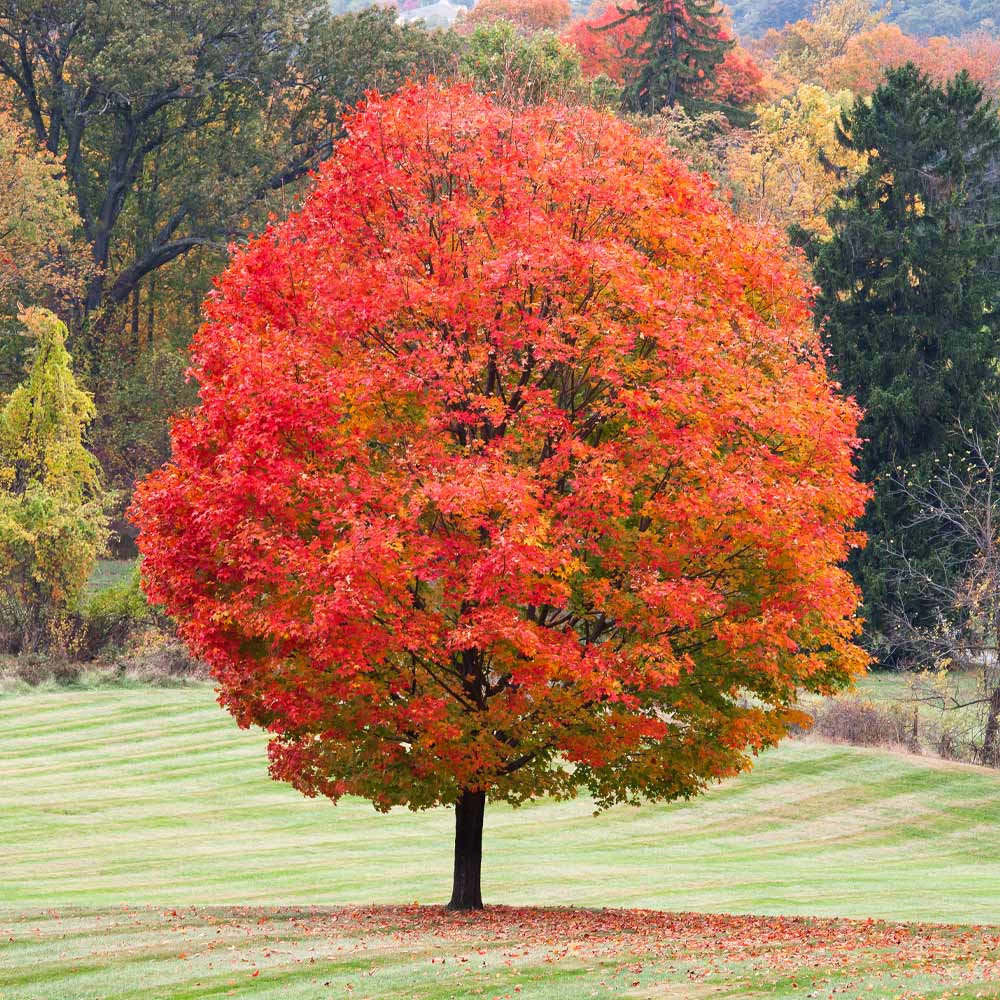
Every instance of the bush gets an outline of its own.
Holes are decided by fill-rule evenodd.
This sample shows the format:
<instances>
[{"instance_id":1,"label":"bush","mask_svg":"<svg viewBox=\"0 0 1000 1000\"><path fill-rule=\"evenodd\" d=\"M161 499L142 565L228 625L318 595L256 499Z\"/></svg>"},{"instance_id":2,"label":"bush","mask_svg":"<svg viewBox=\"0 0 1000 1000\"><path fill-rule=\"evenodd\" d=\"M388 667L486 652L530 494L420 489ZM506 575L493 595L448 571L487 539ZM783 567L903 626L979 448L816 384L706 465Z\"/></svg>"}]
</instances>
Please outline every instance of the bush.
<instances>
[{"instance_id":1,"label":"bush","mask_svg":"<svg viewBox=\"0 0 1000 1000\"><path fill-rule=\"evenodd\" d=\"M208 680L209 674L207 666L192 656L182 642L172 636L166 636L158 632L150 632L138 638L134 646L116 665L119 676L140 683L156 686L169 686L180 681L197 680Z\"/></svg>"},{"instance_id":2,"label":"bush","mask_svg":"<svg viewBox=\"0 0 1000 1000\"><path fill-rule=\"evenodd\" d=\"M121 643L138 626L151 620L153 613L141 589L140 580L140 571L138 563L125 581L100 590L84 604L82 617L85 628L87 649L94 652L110 644Z\"/></svg>"},{"instance_id":3,"label":"bush","mask_svg":"<svg viewBox=\"0 0 1000 1000\"><path fill-rule=\"evenodd\" d=\"M64 656L35 653L29 653L15 658L11 658L0 673L5 679L33 687L37 687L47 683L53 683L59 685L70 685L78 680L82 672L81 665L72 662Z\"/></svg>"},{"instance_id":4,"label":"bush","mask_svg":"<svg viewBox=\"0 0 1000 1000\"><path fill-rule=\"evenodd\" d=\"M827 739L859 746L903 746L915 752L919 750L913 723L913 715L900 705L883 707L858 697L825 698L813 711L814 725L811 732Z\"/></svg>"}]
</instances>

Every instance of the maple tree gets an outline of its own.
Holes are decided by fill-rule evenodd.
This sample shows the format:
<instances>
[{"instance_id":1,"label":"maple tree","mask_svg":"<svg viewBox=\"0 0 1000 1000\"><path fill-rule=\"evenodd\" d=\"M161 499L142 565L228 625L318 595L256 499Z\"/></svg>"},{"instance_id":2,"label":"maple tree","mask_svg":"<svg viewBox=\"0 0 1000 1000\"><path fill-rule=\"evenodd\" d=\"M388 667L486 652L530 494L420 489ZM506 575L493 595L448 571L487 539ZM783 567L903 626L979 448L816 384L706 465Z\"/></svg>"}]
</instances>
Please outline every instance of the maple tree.
<instances>
[{"instance_id":1,"label":"maple tree","mask_svg":"<svg viewBox=\"0 0 1000 1000\"><path fill-rule=\"evenodd\" d=\"M641 18L623 19L615 5L610 5L588 17L573 22L563 34L563 38L580 53L582 73L591 77L602 74L619 83L624 83L635 70L630 54L645 26Z\"/></svg>"},{"instance_id":2,"label":"maple tree","mask_svg":"<svg viewBox=\"0 0 1000 1000\"><path fill-rule=\"evenodd\" d=\"M551 103L513 111L464 87L429 85L367 100L301 210L237 252L211 298L192 352L202 403L173 426L173 460L139 487L135 509L148 594L177 618L184 637L212 666L222 702L241 723L268 729L271 773L309 795L368 797L378 809L456 804L454 908L479 907L484 802L591 793L597 806L685 796L747 767L752 753L779 740L803 715L794 709L798 689L830 692L864 668L855 642L857 592L840 564L859 537L849 528L867 497L851 466L857 413L828 380L799 268L774 234L744 225L659 144L605 113Z\"/></svg>"},{"instance_id":3,"label":"maple tree","mask_svg":"<svg viewBox=\"0 0 1000 1000\"><path fill-rule=\"evenodd\" d=\"M881 83L886 70L912 63L937 82L942 84L964 70L990 94L1000 95L1000 40L984 33L955 39L935 37L924 40L907 35L895 24L880 23L849 40L842 55L832 60L823 67L821 76L827 86L834 89L845 88L859 94L870 94Z\"/></svg>"}]
</instances>

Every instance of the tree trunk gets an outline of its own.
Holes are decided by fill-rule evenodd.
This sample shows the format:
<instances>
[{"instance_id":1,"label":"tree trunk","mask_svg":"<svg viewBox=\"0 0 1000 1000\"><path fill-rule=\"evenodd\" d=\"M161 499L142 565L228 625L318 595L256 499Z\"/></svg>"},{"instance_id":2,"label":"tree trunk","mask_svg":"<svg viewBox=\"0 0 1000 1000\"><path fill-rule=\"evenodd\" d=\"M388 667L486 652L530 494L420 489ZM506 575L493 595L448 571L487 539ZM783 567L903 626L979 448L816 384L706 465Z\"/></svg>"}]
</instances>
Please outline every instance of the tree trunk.
<instances>
[{"instance_id":1,"label":"tree trunk","mask_svg":"<svg viewBox=\"0 0 1000 1000\"><path fill-rule=\"evenodd\" d=\"M983 763L993 766L1000 764L1000 726L1000 682L995 682L988 704L983 746Z\"/></svg>"},{"instance_id":2,"label":"tree trunk","mask_svg":"<svg viewBox=\"0 0 1000 1000\"><path fill-rule=\"evenodd\" d=\"M463 790L456 804L456 826L454 864L453 893L447 908L451 910L467 910L482 909L481 882L482 838L486 796L484 791Z\"/></svg>"}]
</instances>

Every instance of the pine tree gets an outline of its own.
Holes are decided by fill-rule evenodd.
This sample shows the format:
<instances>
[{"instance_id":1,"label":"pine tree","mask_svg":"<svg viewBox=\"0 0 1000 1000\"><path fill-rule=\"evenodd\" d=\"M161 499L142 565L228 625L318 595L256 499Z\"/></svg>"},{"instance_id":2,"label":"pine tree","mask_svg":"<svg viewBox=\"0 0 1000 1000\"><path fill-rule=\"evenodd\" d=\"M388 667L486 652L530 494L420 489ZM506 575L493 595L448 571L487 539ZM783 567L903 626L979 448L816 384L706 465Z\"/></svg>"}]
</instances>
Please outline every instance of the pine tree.
<instances>
[{"instance_id":1,"label":"pine tree","mask_svg":"<svg viewBox=\"0 0 1000 1000\"><path fill-rule=\"evenodd\" d=\"M92 398L76 384L65 344L66 327L48 310L27 310L21 318L36 341L33 364L27 380L14 391L0 413L0 597L0 636L7 647L32 650L46 643L48 624L77 599L107 538L106 501L95 458L84 446L84 432L95 414Z\"/></svg>"},{"instance_id":2,"label":"pine tree","mask_svg":"<svg viewBox=\"0 0 1000 1000\"><path fill-rule=\"evenodd\" d=\"M735 43L727 34L721 22L722 11L716 0L639 0L635 7L619 8L620 17L599 30L609 30L633 20L644 26L626 55L635 68L625 90L623 102L627 110L653 115L665 107L688 103L711 88L716 70Z\"/></svg>"},{"instance_id":3,"label":"pine tree","mask_svg":"<svg viewBox=\"0 0 1000 1000\"><path fill-rule=\"evenodd\" d=\"M927 526L921 526L897 484L927 478L935 461L955 446L960 423L975 430L988 424L990 400L996 397L1000 316L994 272L998 254L1000 121L980 88L963 73L944 87L936 86L911 64L889 72L869 102L859 101L843 115L839 138L845 148L868 156L867 167L827 216L834 236L815 255L815 276L821 289L816 314L826 318L825 333L839 380L864 408L860 473L874 484L874 496L861 526L870 535L867 548L855 554L852 569L864 593L870 640L884 639L896 608L911 621L925 619L931 610L914 591L903 591L892 570L901 555L933 577L943 578L954 563Z\"/></svg>"}]
</instances>

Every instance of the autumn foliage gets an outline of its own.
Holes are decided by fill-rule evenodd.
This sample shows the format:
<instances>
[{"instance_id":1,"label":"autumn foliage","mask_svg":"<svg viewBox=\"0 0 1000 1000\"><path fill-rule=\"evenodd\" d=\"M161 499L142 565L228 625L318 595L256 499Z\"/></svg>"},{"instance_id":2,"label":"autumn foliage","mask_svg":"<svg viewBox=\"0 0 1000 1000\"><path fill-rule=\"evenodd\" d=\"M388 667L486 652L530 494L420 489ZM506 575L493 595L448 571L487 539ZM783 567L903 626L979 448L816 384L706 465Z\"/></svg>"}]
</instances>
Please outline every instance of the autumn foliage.
<instances>
[{"instance_id":1,"label":"autumn foliage","mask_svg":"<svg viewBox=\"0 0 1000 1000\"><path fill-rule=\"evenodd\" d=\"M848 89L857 94L869 94L881 83L886 71L911 62L938 83L943 83L964 70L991 95L1000 95L1000 40L983 33L956 39L937 37L923 40L907 35L895 24L881 23L850 39L842 55L826 64L821 74L822 82L830 89Z\"/></svg>"},{"instance_id":2,"label":"autumn foliage","mask_svg":"<svg viewBox=\"0 0 1000 1000\"><path fill-rule=\"evenodd\" d=\"M851 473L856 413L828 381L798 267L773 233L747 227L657 144L603 113L551 104L513 113L466 89L428 86L370 99L357 113L303 208L241 249L219 281L192 351L202 404L173 427L174 459L140 487L136 508L148 592L178 618L185 637L212 665L223 703L240 722L269 730L272 773L310 795L363 795L382 808L455 802L468 789L512 802L587 788L601 806L645 796L677 798L747 766L748 753L778 741L802 716L793 709L797 690L837 689L863 666L854 644L856 592L842 568L866 494Z\"/></svg>"},{"instance_id":3,"label":"autumn foliage","mask_svg":"<svg viewBox=\"0 0 1000 1000\"><path fill-rule=\"evenodd\" d=\"M509 20L523 31L533 31L558 28L570 20L571 13L570 0L478 0L466 19L469 24L483 24L498 20Z\"/></svg>"}]
</instances>

